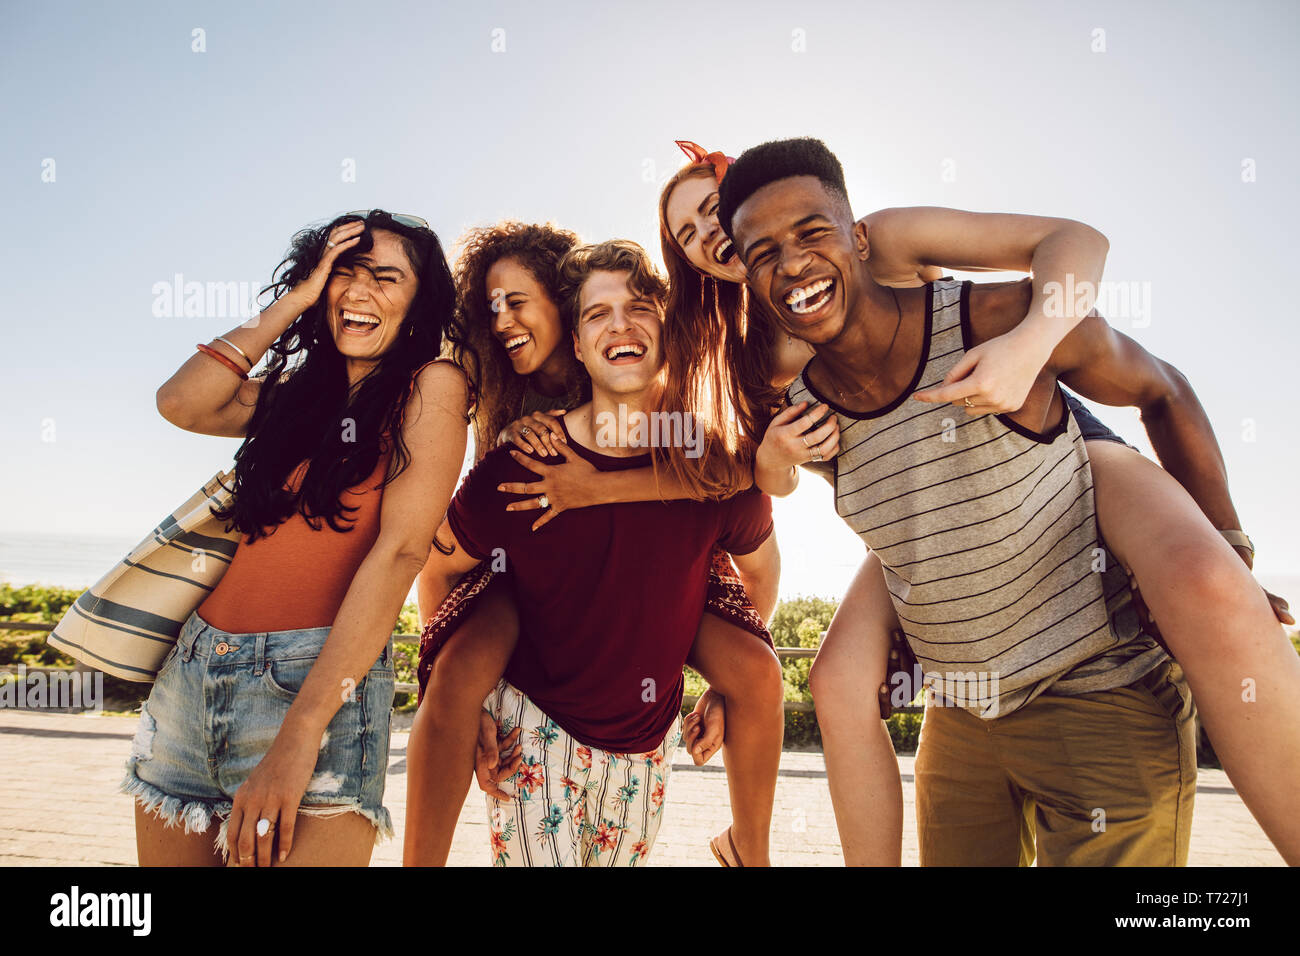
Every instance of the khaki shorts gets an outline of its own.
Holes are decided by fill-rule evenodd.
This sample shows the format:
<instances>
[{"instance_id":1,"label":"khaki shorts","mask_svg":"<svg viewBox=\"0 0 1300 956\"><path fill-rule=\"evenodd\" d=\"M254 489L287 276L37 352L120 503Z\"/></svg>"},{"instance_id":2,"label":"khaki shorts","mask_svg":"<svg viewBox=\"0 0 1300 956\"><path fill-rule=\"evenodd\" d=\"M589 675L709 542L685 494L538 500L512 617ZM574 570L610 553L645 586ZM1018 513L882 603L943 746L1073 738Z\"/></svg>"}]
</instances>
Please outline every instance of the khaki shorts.
<instances>
[{"instance_id":1,"label":"khaki shorts","mask_svg":"<svg viewBox=\"0 0 1300 956\"><path fill-rule=\"evenodd\" d=\"M985 721L958 707L927 706L915 763L916 797L921 865L1030 865L1037 854L1038 865L1111 866L1181 866L1186 864L1197 774L1193 703L1180 665L1168 659L1129 686L1075 696L1042 695L1008 716Z\"/></svg>"}]
</instances>

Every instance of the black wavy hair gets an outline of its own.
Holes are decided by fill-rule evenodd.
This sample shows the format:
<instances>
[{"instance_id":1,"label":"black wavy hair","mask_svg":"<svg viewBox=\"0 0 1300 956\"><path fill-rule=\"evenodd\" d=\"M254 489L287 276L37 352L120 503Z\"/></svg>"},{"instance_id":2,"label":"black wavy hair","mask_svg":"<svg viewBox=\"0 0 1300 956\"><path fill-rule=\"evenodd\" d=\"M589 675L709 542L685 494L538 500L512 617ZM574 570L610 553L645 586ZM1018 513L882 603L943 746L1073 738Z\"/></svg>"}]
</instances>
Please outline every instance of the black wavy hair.
<instances>
[{"instance_id":1,"label":"black wavy hair","mask_svg":"<svg viewBox=\"0 0 1300 956\"><path fill-rule=\"evenodd\" d=\"M738 207L756 191L774 181L797 176L815 176L833 193L844 200L847 209L848 197L842 167L839 161L821 140L806 137L765 142L744 151L729 168L719 188L718 220L726 234L732 238L732 220Z\"/></svg>"},{"instance_id":2,"label":"black wavy hair","mask_svg":"<svg viewBox=\"0 0 1300 956\"><path fill-rule=\"evenodd\" d=\"M244 442L235 455L234 498L229 507L212 513L254 540L268 534L297 511L318 531L323 520L334 531L351 530L340 495L371 475L383 454L393 448L383 485L387 485L410 464L410 455L401 434L401 419L416 369L439 356L457 314L455 288L441 243L433 230L406 225L378 208L365 215L366 228L359 242L336 260L335 267L351 267L374 247L372 230L381 229L397 234L418 278L418 287L395 341L353 392L349 387L345 359L336 347L327 321L325 292L270 347L263 382ZM309 276L319 262L332 228L362 216L347 215L298 232L262 294L277 300ZM310 462L295 493L284 487L289 477L305 459Z\"/></svg>"}]
</instances>

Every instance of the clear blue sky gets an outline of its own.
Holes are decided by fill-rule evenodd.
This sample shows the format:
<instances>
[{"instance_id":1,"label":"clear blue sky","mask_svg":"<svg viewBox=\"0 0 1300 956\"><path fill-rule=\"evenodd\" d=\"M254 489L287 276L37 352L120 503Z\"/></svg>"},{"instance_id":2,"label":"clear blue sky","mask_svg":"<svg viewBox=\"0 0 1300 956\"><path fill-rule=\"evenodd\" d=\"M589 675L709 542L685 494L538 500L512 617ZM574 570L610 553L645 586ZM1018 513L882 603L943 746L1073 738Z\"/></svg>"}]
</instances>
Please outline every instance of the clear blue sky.
<instances>
[{"instance_id":1,"label":"clear blue sky","mask_svg":"<svg viewBox=\"0 0 1300 956\"><path fill-rule=\"evenodd\" d=\"M748 145L786 135L819 135L843 160L856 212L892 205L939 205L1075 217L1099 227L1112 242L1106 277L1150 290L1150 324L1114 323L1181 369L1196 387L1221 437L1239 510L1265 569L1300 572L1295 296L1287 292L1300 207L1295 106L1300 77L1300 10L1292 3L477 3L459 11L428 3L4 3L0 6L0 188L9 224L3 241L5 395L0 437L7 461L0 478L0 533L79 530L136 537L226 462L238 443L182 433L156 415L153 392L192 351L237 320L154 316L157 282L265 282L295 229L346 210L377 206L427 217L449 246L466 227L505 217L562 222L591 240L628 236L655 250L657 181L684 162L672 140L685 137L736 155ZM827 490L811 482L778 510L778 532L791 574L782 590L839 591L861 551L830 510ZM1134 413L1107 410L1102 417L1132 440L1143 435ZM192 51L194 29L203 29L207 52ZM1254 160L1255 182L1242 182L1244 159ZM355 161L356 182L343 182L344 161Z\"/></svg>"}]
</instances>

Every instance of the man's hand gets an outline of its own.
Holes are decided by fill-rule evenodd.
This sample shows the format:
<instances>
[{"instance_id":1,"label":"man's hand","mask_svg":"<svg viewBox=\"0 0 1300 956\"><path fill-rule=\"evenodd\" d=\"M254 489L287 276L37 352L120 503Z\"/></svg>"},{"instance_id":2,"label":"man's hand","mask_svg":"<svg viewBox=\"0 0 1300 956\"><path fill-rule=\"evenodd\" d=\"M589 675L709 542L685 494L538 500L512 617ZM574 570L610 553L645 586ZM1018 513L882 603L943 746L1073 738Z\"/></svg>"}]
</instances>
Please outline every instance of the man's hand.
<instances>
[{"instance_id":1,"label":"man's hand","mask_svg":"<svg viewBox=\"0 0 1300 956\"><path fill-rule=\"evenodd\" d=\"M496 721L487 711L481 711L478 744L475 762L475 774L481 790L500 800L512 800L513 796L500 789L500 782L514 776L522 762L522 748L517 744L522 728L518 727L503 737L499 737Z\"/></svg>"},{"instance_id":2,"label":"man's hand","mask_svg":"<svg viewBox=\"0 0 1300 956\"><path fill-rule=\"evenodd\" d=\"M1143 631L1155 637L1163 644L1164 640L1160 632L1156 622L1142 596L1136 581L1130 571L1129 581L1134 607L1139 617ZM1277 621L1285 625L1295 625L1295 619L1289 609L1289 601L1260 587L1270 604ZM1251 563L1249 553L1244 549L1237 548L1238 553L1249 567Z\"/></svg>"},{"instance_id":3,"label":"man's hand","mask_svg":"<svg viewBox=\"0 0 1300 956\"><path fill-rule=\"evenodd\" d=\"M1295 625L1295 619L1289 609L1289 601L1264 589L1265 595L1269 602L1278 621L1286 625ZM1251 549L1235 544L1232 548L1253 573L1253 564L1254 554Z\"/></svg>"},{"instance_id":4,"label":"man's hand","mask_svg":"<svg viewBox=\"0 0 1300 956\"><path fill-rule=\"evenodd\" d=\"M707 763L722 745L725 734L725 698L709 689L699 700L692 712L684 718L682 728L682 742L697 766Z\"/></svg>"},{"instance_id":5,"label":"man's hand","mask_svg":"<svg viewBox=\"0 0 1300 956\"><path fill-rule=\"evenodd\" d=\"M1289 602L1279 596L1265 590L1264 592L1272 607L1275 615L1280 622L1287 625L1294 625L1296 622L1294 617L1289 610Z\"/></svg>"}]
</instances>

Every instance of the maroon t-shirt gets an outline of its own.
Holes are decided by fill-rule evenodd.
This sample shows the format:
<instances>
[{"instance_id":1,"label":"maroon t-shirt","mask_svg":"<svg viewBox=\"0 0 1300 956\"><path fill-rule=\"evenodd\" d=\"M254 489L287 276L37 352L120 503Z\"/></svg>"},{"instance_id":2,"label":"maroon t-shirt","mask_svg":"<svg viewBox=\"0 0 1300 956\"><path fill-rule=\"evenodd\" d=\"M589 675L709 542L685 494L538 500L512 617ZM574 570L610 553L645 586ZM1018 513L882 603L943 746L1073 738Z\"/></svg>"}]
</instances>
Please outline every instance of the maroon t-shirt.
<instances>
[{"instance_id":1,"label":"maroon t-shirt","mask_svg":"<svg viewBox=\"0 0 1300 956\"><path fill-rule=\"evenodd\" d=\"M681 708L684 666L703 615L710 562L716 545L735 555L753 552L773 530L770 498L755 488L722 502L669 501L606 504L563 512L534 533L531 529L538 510L507 512L504 505L520 498L497 491L500 482L537 481L537 476L510 457L510 446L499 447L483 458L468 475L449 506L448 521L457 538L470 554L483 560L503 548L506 572L515 592L520 620L520 639L505 676L569 734L583 744L616 753L640 753L657 749ZM602 455L569 440L569 447L600 471L648 467L650 454L621 458Z\"/></svg>"}]
</instances>

